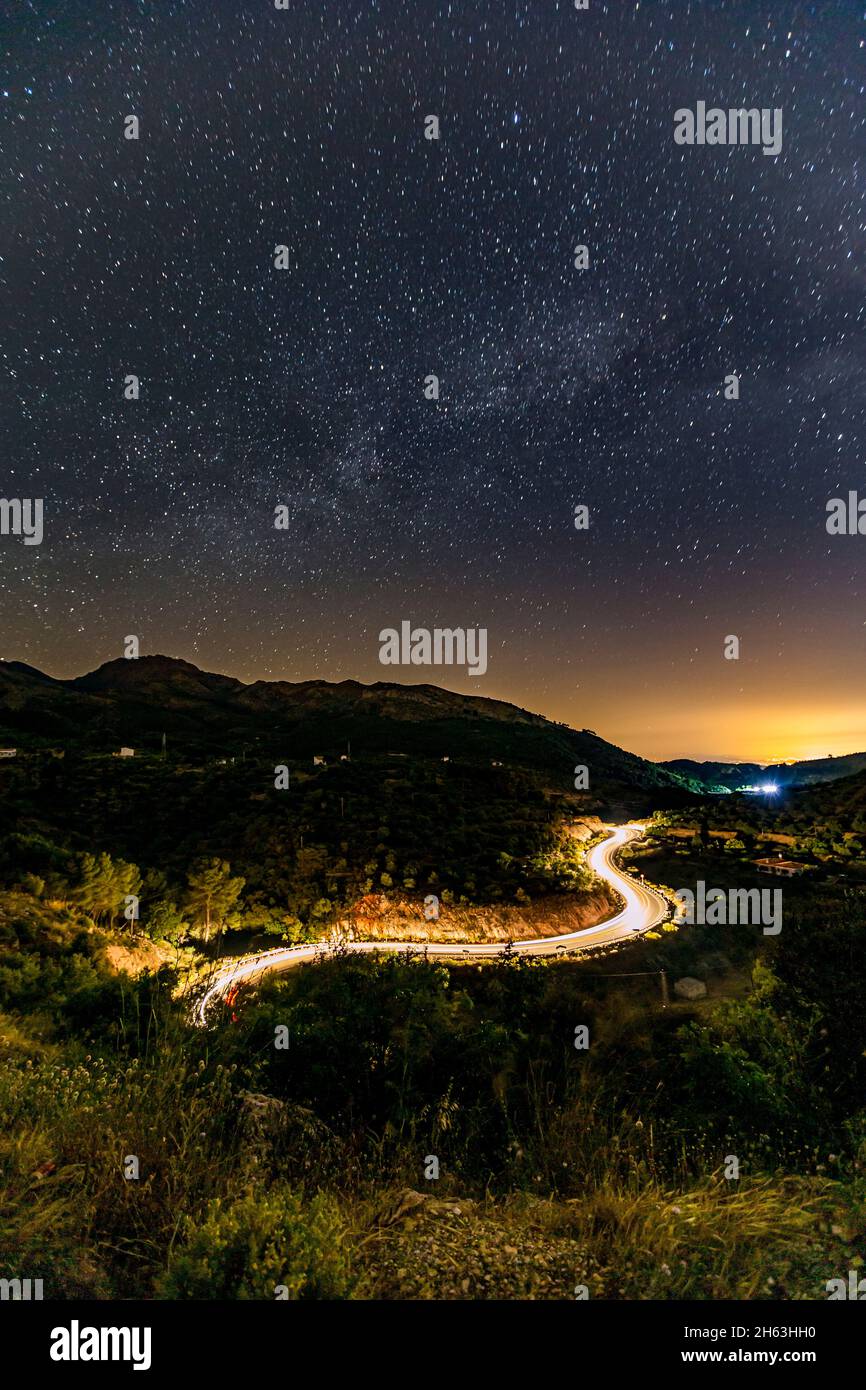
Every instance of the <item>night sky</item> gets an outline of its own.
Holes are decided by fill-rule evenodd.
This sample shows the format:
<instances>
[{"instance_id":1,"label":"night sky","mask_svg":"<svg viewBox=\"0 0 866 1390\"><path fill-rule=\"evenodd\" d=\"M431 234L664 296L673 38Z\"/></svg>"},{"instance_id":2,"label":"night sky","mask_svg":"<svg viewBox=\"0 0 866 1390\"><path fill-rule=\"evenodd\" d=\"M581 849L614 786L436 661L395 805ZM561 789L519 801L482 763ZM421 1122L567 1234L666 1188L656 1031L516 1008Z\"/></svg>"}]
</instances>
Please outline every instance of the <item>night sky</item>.
<instances>
[{"instance_id":1,"label":"night sky","mask_svg":"<svg viewBox=\"0 0 866 1390\"><path fill-rule=\"evenodd\" d=\"M7 0L0 26L8 60L1 80L2 496L45 498L44 543L0 536L0 654L69 677L122 654L124 640L242 678L406 680L502 698L584 728L649 757L791 758L866 749L866 537L827 535L826 502L866 486L864 463L864 4L613 0L576 12L571 0L293 0L287 12L267 0ZM415 624L488 628L488 674L380 666L378 632L407 618ZM783 150L776 159L751 146L677 146L673 111L696 106L783 108ZM123 400L126 374L140 376L141 400ZM741 637L740 661L723 659L726 635ZM723 398L727 374L741 374L739 401ZM424 399L424 377L441 378L439 402ZM289 245L290 270L274 269L275 245ZM575 505L590 506L589 530L573 527ZM139 141L122 136L128 114L140 117ZM575 245L589 246L590 269L574 268ZM423 138L429 114L440 117L441 139ZM274 529L276 505L289 506L289 529Z\"/></svg>"}]
</instances>

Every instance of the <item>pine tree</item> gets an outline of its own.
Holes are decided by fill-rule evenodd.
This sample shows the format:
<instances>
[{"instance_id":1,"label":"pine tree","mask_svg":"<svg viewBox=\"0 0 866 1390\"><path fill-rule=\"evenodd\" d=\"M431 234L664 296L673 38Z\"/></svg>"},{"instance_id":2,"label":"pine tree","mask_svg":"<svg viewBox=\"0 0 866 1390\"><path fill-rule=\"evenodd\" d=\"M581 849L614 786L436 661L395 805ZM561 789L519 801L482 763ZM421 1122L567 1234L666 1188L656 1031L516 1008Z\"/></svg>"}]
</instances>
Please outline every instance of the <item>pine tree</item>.
<instances>
[{"instance_id":1,"label":"pine tree","mask_svg":"<svg viewBox=\"0 0 866 1390\"><path fill-rule=\"evenodd\" d=\"M197 860L188 871L185 903L195 920L203 922L205 929L205 941L209 940L212 923L222 924L237 903L245 882L242 877L232 877L229 862L215 858Z\"/></svg>"}]
</instances>

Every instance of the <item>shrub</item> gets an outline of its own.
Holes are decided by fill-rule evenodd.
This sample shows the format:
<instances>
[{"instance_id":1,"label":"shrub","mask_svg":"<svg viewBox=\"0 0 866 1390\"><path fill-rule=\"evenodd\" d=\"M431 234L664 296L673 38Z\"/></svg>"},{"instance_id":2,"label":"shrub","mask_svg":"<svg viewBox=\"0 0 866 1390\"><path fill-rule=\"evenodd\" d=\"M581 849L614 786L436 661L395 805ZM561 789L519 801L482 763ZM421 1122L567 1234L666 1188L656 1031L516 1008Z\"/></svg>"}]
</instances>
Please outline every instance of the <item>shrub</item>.
<instances>
[{"instance_id":1,"label":"shrub","mask_svg":"<svg viewBox=\"0 0 866 1390\"><path fill-rule=\"evenodd\" d=\"M350 1267L337 1206L333 1199L320 1195L307 1202L296 1193L274 1188L270 1192L247 1195L232 1203L217 1198L211 1202L201 1223L188 1222L186 1243L171 1258L168 1271L157 1285L158 1296L165 1299L236 1300L274 1299L277 1288L285 1288L289 1300L348 1298L351 1288Z\"/></svg>"}]
</instances>

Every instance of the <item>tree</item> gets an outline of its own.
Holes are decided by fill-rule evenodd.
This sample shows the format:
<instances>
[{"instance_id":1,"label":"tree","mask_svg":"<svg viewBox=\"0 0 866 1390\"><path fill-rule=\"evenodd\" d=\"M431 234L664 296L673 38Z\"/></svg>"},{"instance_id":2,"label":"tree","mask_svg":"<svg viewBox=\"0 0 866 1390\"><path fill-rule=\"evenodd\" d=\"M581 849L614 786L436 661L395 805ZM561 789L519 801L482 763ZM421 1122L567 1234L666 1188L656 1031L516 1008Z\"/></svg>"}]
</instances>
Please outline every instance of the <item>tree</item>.
<instances>
[{"instance_id":1,"label":"tree","mask_svg":"<svg viewBox=\"0 0 866 1390\"><path fill-rule=\"evenodd\" d=\"M328 852L326 846L314 845L298 848L296 855L296 876L301 882L308 883L320 877L325 871L328 860Z\"/></svg>"},{"instance_id":2,"label":"tree","mask_svg":"<svg viewBox=\"0 0 866 1390\"><path fill-rule=\"evenodd\" d=\"M183 916L173 901L167 898L161 898L148 905L145 924L147 933L152 939L160 939L176 945L180 940L186 927Z\"/></svg>"},{"instance_id":3,"label":"tree","mask_svg":"<svg viewBox=\"0 0 866 1390\"><path fill-rule=\"evenodd\" d=\"M73 899L97 921L107 918L109 926L113 926L114 920L128 896L139 896L141 888L141 877L137 866L120 860L112 861L107 852L96 855L84 852L79 859L79 881L73 892Z\"/></svg>"},{"instance_id":4,"label":"tree","mask_svg":"<svg viewBox=\"0 0 866 1390\"><path fill-rule=\"evenodd\" d=\"M242 877L232 877L229 862L215 858L197 860L188 871L185 903L194 919L205 924L205 941L209 940L211 926L214 921L221 925L236 906L245 882Z\"/></svg>"},{"instance_id":5,"label":"tree","mask_svg":"<svg viewBox=\"0 0 866 1390\"><path fill-rule=\"evenodd\" d=\"M295 940L299 938L301 925L298 918L280 906L270 902L265 902L262 894L258 893L247 899L239 923L241 930L259 932L269 935L280 936L286 940Z\"/></svg>"}]
</instances>

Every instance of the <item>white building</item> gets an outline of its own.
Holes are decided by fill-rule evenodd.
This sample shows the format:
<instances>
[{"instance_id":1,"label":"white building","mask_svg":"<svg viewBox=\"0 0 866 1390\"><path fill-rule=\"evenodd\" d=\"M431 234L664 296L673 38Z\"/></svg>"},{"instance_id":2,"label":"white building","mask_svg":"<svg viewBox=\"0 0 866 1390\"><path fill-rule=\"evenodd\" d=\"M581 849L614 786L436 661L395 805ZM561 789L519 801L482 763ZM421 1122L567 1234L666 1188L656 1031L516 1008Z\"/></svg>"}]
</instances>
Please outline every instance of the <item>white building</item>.
<instances>
[{"instance_id":1,"label":"white building","mask_svg":"<svg viewBox=\"0 0 866 1390\"><path fill-rule=\"evenodd\" d=\"M778 859L766 858L757 860L755 862L760 872L782 877L793 877L805 873L809 866L803 863Z\"/></svg>"},{"instance_id":2,"label":"white building","mask_svg":"<svg viewBox=\"0 0 866 1390\"><path fill-rule=\"evenodd\" d=\"M0 748L0 758L11 758L17 756L17 749L13 748Z\"/></svg>"},{"instance_id":3,"label":"white building","mask_svg":"<svg viewBox=\"0 0 866 1390\"><path fill-rule=\"evenodd\" d=\"M125 747L121 747L118 754L115 756L124 757L135 757L135 751L133 748Z\"/></svg>"}]
</instances>

